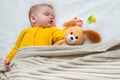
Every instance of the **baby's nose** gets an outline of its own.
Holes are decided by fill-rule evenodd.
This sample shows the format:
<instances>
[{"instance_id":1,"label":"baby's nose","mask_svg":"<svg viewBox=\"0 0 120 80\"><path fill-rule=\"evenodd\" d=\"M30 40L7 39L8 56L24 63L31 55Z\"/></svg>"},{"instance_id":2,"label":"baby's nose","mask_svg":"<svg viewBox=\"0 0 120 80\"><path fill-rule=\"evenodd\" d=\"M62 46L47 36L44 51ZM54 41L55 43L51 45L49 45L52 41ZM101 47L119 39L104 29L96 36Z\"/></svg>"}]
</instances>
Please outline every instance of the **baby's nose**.
<instances>
[{"instance_id":1,"label":"baby's nose","mask_svg":"<svg viewBox=\"0 0 120 80\"><path fill-rule=\"evenodd\" d=\"M51 15L50 14L50 19L54 19L55 18Z\"/></svg>"},{"instance_id":2,"label":"baby's nose","mask_svg":"<svg viewBox=\"0 0 120 80\"><path fill-rule=\"evenodd\" d=\"M53 20L54 18L55 17L51 17L49 18Z\"/></svg>"}]
</instances>

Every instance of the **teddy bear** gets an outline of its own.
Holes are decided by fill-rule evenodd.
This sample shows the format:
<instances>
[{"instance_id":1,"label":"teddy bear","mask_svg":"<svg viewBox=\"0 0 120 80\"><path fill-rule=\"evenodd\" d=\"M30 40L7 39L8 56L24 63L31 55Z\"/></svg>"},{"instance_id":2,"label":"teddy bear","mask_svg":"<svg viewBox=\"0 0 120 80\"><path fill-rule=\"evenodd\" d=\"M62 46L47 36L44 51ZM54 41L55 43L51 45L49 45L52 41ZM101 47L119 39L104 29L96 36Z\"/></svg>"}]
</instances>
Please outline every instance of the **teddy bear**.
<instances>
[{"instance_id":1,"label":"teddy bear","mask_svg":"<svg viewBox=\"0 0 120 80\"><path fill-rule=\"evenodd\" d=\"M66 22L62 25L65 27L64 31L65 29L64 34L64 39L61 40L55 43L55 45L79 45L83 44L83 43L85 39L85 34L87 36L89 40L93 43L99 43L101 40L101 35L95 31L93 30L83 30L81 26L78 26L78 24L75 20L71 20L71 21Z\"/></svg>"}]
</instances>

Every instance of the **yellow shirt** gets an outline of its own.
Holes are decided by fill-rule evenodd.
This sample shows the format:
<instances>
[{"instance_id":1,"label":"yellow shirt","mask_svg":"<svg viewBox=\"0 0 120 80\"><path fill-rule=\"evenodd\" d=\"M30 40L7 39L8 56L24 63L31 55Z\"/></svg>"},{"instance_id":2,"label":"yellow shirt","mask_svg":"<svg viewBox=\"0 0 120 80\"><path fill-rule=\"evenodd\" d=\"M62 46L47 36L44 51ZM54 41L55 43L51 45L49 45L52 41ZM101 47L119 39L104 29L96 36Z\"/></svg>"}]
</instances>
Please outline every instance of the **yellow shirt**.
<instances>
[{"instance_id":1,"label":"yellow shirt","mask_svg":"<svg viewBox=\"0 0 120 80\"><path fill-rule=\"evenodd\" d=\"M15 55L18 49L26 46L44 46L51 45L58 41L59 40L63 39L64 35L64 30L57 29L55 26L50 27L46 27L34 26L36 27L29 28L22 31L19 36L14 47L10 52L6 58L7 60L11 61Z\"/></svg>"}]
</instances>

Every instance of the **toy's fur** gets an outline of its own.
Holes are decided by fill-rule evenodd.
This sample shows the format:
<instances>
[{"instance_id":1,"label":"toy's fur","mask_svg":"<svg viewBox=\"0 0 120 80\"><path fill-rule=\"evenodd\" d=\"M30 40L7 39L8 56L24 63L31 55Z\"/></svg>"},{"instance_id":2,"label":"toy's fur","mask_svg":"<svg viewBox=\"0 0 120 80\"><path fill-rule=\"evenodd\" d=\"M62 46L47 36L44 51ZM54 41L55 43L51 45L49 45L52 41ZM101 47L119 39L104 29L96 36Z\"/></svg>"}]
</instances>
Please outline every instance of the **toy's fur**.
<instances>
[{"instance_id":1,"label":"toy's fur","mask_svg":"<svg viewBox=\"0 0 120 80\"><path fill-rule=\"evenodd\" d=\"M71 20L71 21L64 23L64 27L66 28L65 31L64 35L64 39L59 41L54 44L57 45L79 45L83 43L84 41L84 35L86 35L89 39L91 42L96 43L97 43L101 41L101 37L100 34L93 30L83 30L80 26L79 27L75 21Z\"/></svg>"}]
</instances>

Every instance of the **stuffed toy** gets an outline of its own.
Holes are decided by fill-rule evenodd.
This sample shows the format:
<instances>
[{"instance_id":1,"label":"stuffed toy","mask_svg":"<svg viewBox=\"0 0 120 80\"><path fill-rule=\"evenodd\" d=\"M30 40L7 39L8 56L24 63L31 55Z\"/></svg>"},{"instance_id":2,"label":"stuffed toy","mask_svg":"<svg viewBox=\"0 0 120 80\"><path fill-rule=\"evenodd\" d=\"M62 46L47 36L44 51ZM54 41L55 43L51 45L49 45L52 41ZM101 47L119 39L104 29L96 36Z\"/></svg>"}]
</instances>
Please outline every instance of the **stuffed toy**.
<instances>
[{"instance_id":1,"label":"stuffed toy","mask_svg":"<svg viewBox=\"0 0 120 80\"><path fill-rule=\"evenodd\" d=\"M65 38L55 43L55 45L79 45L83 44L83 43L85 39L85 34L87 36L89 40L93 43L97 43L101 41L101 37L100 34L93 30L83 30L82 27L78 26L78 24L75 20L71 20L71 21L66 22L62 25L65 27L64 37Z\"/></svg>"}]
</instances>

